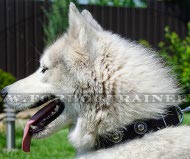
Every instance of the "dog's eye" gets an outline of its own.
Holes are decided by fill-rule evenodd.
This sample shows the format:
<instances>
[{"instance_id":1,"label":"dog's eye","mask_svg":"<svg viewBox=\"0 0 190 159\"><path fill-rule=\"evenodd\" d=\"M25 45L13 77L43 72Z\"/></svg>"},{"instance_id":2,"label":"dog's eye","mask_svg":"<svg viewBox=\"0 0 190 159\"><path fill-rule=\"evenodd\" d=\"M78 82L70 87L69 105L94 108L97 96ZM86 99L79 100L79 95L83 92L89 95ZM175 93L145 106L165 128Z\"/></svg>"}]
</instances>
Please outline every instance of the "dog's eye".
<instances>
[{"instance_id":1,"label":"dog's eye","mask_svg":"<svg viewBox=\"0 0 190 159\"><path fill-rule=\"evenodd\" d=\"M43 67L42 72L43 73L44 73L49 69L47 67Z\"/></svg>"}]
</instances>

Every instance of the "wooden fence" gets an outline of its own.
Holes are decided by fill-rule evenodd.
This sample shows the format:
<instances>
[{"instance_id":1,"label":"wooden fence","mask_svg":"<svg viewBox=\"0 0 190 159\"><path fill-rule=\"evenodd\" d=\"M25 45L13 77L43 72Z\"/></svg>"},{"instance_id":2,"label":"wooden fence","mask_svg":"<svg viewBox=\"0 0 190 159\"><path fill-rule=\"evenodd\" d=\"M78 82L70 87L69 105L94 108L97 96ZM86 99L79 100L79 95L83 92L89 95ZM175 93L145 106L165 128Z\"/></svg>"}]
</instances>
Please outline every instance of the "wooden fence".
<instances>
[{"instance_id":1,"label":"wooden fence","mask_svg":"<svg viewBox=\"0 0 190 159\"><path fill-rule=\"evenodd\" d=\"M40 56L43 51L44 45L44 39L43 26L45 19L46 19L42 8L46 8L50 5L46 1L30 0L0 0L0 67L6 71L10 72L14 75L19 79L32 73L38 66L38 60ZM188 19L189 14L181 14L181 12L177 5L170 5L160 2L149 1L147 8L129 8L119 7L91 6L82 6L82 8L86 8L91 11L93 15L102 26L106 29L118 33L124 37L134 40L144 39L150 42L154 47L160 41L164 40L164 27L169 26L181 36L184 37L187 29L186 26Z\"/></svg>"}]
</instances>

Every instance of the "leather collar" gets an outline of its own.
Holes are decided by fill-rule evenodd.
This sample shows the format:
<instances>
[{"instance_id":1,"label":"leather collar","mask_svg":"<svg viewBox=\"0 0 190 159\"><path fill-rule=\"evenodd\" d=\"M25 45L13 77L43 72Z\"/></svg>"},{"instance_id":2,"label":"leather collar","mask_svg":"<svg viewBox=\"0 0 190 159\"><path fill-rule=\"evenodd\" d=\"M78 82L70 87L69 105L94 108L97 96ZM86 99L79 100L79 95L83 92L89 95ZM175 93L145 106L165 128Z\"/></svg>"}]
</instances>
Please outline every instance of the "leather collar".
<instances>
[{"instance_id":1,"label":"leather collar","mask_svg":"<svg viewBox=\"0 0 190 159\"><path fill-rule=\"evenodd\" d=\"M167 127L170 126L178 126L182 121L182 113L180 108L178 107L171 107L168 109L168 113L164 117L162 114L160 119L154 119L138 120L131 124L121 128L116 132L112 132L106 133L110 135L104 135L98 136L97 141L95 147L96 150L105 148L109 148L115 145L120 144L124 142L129 141L134 139L143 137L146 134L150 132L154 132Z\"/></svg>"}]
</instances>

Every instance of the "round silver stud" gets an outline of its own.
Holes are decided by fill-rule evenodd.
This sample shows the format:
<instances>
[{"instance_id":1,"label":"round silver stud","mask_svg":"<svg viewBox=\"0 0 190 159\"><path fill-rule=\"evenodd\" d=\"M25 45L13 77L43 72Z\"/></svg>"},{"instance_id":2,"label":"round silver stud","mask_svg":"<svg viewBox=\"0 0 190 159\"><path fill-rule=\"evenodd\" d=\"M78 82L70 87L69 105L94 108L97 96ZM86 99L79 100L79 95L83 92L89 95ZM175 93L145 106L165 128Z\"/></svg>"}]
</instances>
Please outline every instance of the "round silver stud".
<instances>
[{"instance_id":1,"label":"round silver stud","mask_svg":"<svg viewBox=\"0 0 190 159\"><path fill-rule=\"evenodd\" d=\"M147 124L146 123L142 121L139 121L134 124L134 129L137 134L145 134L147 131Z\"/></svg>"},{"instance_id":2,"label":"round silver stud","mask_svg":"<svg viewBox=\"0 0 190 159\"><path fill-rule=\"evenodd\" d=\"M122 141L122 137L123 137L122 133L114 132L116 133L113 133L110 139L111 141L115 143L120 143L118 142Z\"/></svg>"},{"instance_id":3,"label":"round silver stud","mask_svg":"<svg viewBox=\"0 0 190 159\"><path fill-rule=\"evenodd\" d=\"M141 132L145 130L145 125L141 123L137 125L138 130Z\"/></svg>"}]
</instances>

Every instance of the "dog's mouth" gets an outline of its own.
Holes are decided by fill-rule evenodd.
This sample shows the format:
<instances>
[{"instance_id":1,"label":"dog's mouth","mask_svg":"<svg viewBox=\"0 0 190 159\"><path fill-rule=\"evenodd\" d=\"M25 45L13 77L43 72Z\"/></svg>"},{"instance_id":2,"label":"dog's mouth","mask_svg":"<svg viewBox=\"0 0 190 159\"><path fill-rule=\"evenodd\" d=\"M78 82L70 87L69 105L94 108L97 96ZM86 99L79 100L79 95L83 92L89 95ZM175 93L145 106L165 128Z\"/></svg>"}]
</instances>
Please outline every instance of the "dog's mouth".
<instances>
[{"instance_id":1,"label":"dog's mouth","mask_svg":"<svg viewBox=\"0 0 190 159\"><path fill-rule=\"evenodd\" d=\"M30 151L30 145L32 136L34 136L44 130L48 125L49 124L53 121L63 112L64 108L64 103L62 102L58 99L52 99L44 103L39 103L45 105L42 109L40 109L37 113L33 115L29 121L27 122L25 127L24 132L22 143L22 147L23 151L28 152Z\"/></svg>"}]
</instances>

